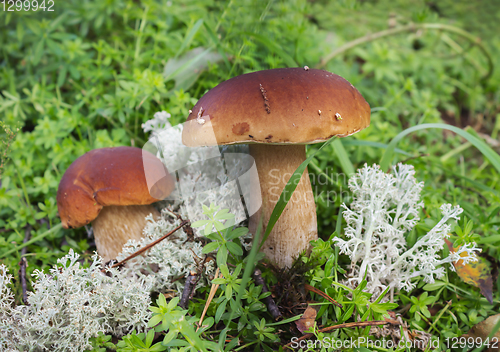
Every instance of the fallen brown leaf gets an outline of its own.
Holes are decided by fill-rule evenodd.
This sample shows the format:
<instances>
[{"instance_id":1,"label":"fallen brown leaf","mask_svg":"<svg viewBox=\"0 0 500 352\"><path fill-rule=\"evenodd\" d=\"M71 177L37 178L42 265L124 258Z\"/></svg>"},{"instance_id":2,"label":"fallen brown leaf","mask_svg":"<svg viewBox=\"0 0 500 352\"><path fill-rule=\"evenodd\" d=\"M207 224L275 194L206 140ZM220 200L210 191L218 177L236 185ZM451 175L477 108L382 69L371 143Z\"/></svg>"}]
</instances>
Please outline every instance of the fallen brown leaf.
<instances>
[{"instance_id":1,"label":"fallen brown leaf","mask_svg":"<svg viewBox=\"0 0 500 352\"><path fill-rule=\"evenodd\" d=\"M498 322L500 318L500 314L496 314L487 318L487 319L475 325L470 329L468 333L462 336L466 338L470 337L477 338L480 337L484 342L492 331L494 327ZM489 341L489 348L485 351L491 352L496 351L500 351L500 331L497 331Z\"/></svg>"},{"instance_id":2,"label":"fallen brown leaf","mask_svg":"<svg viewBox=\"0 0 500 352\"><path fill-rule=\"evenodd\" d=\"M460 278L466 283L479 288L483 296L491 303L493 303L493 283L490 266L488 261L482 257L478 257L478 262L470 263L464 265L462 260L459 260L453 264ZM451 252L455 252L456 248L453 248L452 242L445 240L448 247ZM465 254L461 255L465 257Z\"/></svg>"},{"instance_id":3,"label":"fallen brown leaf","mask_svg":"<svg viewBox=\"0 0 500 352\"><path fill-rule=\"evenodd\" d=\"M316 310L310 306L308 306L302 316L296 323L298 330L302 333L303 333L313 327L317 314Z\"/></svg>"}]
</instances>

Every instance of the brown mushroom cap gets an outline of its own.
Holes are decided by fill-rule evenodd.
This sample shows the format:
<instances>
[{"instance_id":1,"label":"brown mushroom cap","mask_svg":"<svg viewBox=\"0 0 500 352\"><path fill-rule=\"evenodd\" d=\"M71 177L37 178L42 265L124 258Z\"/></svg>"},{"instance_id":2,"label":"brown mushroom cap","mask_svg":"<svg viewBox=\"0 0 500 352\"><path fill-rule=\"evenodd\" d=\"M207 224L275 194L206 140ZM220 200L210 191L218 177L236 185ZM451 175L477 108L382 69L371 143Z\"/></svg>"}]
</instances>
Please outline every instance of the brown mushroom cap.
<instances>
[{"instance_id":1,"label":"brown mushroom cap","mask_svg":"<svg viewBox=\"0 0 500 352\"><path fill-rule=\"evenodd\" d=\"M87 224L96 219L103 207L113 205L147 205L166 197L174 188L174 181L161 161L152 154L139 148L129 147L108 148L96 149L88 152L74 161L66 171L60 182L57 194L57 203L60 217L64 228L76 228ZM158 180L150 190L146 182L145 167L148 171L148 174L153 175L153 179Z\"/></svg>"},{"instance_id":2,"label":"brown mushroom cap","mask_svg":"<svg viewBox=\"0 0 500 352\"><path fill-rule=\"evenodd\" d=\"M217 144L256 143L293 144L309 144L324 141L335 135L342 137L355 133L370 125L370 106L359 92L345 79L335 74L322 70L298 68L285 68L259 71L238 76L221 83L209 91L197 102L189 116L183 132L183 143L188 146L212 145L214 132ZM204 120L198 122L199 117Z\"/></svg>"}]
</instances>

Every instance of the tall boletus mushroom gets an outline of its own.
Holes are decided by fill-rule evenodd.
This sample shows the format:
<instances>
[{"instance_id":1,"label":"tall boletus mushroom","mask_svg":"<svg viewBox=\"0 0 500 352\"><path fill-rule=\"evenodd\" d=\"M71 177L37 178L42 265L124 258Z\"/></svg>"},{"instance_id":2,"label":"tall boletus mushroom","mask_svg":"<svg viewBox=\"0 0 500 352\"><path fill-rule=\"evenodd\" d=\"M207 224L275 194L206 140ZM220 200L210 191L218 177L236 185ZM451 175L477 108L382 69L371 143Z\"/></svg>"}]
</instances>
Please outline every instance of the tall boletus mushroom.
<instances>
[{"instance_id":1,"label":"tall boletus mushroom","mask_svg":"<svg viewBox=\"0 0 500 352\"><path fill-rule=\"evenodd\" d=\"M263 204L259 213L250 218L250 230L255 231L258 218L262 215L264 229L284 187L294 171L306 158L305 145L325 141L334 136L344 137L355 133L370 125L370 107L363 97L346 79L329 72L305 67L267 70L241 75L221 83L206 93L193 108L183 131L183 143L188 146L210 145L210 135L214 135L218 145L243 143L250 144L250 153L256 160ZM290 267L295 257L301 252L308 249L310 240L317 239L317 223L315 202L309 178L306 170L287 206L263 246L266 256L281 267Z\"/></svg>"},{"instance_id":2,"label":"tall boletus mushroom","mask_svg":"<svg viewBox=\"0 0 500 352\"><path fill-rule=\"evenodd\" d=\"M60 217L64 228L77 228L92 222L97 251L105 262L115 258L122 250L123 245L130 239L140 240L143 236L142 232L146 224L145 217L150 214L157 218L160 214L151 204L169 195L174 188L174 181L161 161L156 156L140 148L128 147L93 149L75 160L66 171L60 182L57 194L57 203ZM152 185L148 185L145 170L147 170L148 178L157 181Z\"/></svg>"}]
</instances>

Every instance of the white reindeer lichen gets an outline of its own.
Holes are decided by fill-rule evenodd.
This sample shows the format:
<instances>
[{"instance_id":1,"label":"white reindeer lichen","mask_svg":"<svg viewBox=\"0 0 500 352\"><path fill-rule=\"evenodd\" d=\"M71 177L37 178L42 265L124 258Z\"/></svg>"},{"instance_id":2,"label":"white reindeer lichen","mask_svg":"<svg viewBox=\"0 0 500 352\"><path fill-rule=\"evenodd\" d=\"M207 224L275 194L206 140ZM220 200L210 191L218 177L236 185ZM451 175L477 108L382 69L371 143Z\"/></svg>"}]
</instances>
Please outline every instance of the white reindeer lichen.
<instances>
[{"instance_id":1,"label":"white reindeer lichen","mask_svg":"<svg viewBox=\"0 0 500 352\"><path fill-rule=\"evenodd\" d=\"M130 261L122 269L122 274L140 281L147 278L153 278L152 291L161 292L168 290L182 291L184 287L184 281L178 279L188 275L192 271L202 270L201 276L197 286L209 285L208 276L216 273L213 264L210 260L199 269L196 261L203 262L202 245L199 241L190 241L183 230L179 229L172 235L154 246L142 255L137 257ZM152 215L146 217L147 224L143 231L144 236L140 241L130 240L125 244L122 251L116 259L120 261L156 240L180 225L180 220L176 219L169 222L168 218L173 216L168 210L163 209L161 218L155 220Z\"/></svg>"},{"instance_id":2,"label":"white reindeer lichen","mask_svg":"<svg viewBox=\"0 0 500 352\"><path fill-rule=\"evenodd\" d=\"M163 161L169 172L177 172L179 178L176 188L167 199L180 207L180 213L185 215L192 221L204 219L202 204L208 206L212 203L231 210L235 217L236 223L240 223L246 219L245 211L242 205L238 186L235 180L246 172L250 158L240 157L248 151L248 146L224 146L222 149L232 148L235 157L228 156L222 157L218 147L184 147L182 140L183 124L172 126L169 119L171 115L164 111L154 113L154 118L141 125L145 133L150 133L148 145L156 149L157 156ZM193 229L196 235L200 235L197 229Z\"/></svg>"},{"instance_id":3,"label":"white reindeer lichen","mask_svg":"<svg viewBox=\"0 0 500 352\"><path fill-rule=\"evenodd\" d=\"M49 274L35 269L36 280L33 284L34 292L28 292L28 305L13 306L13 296L8 286L13 278L8 273L5 265L0 265L0 351L59 351L78 352L91 347L89 340L100 332L121 336L135 329L143 332L151 315L148 309L151 303L149 294L152 284L152 278L146 278L141 282L126 276L117 269L108 268L106 273L101 272L101 258L95 255L89 267L83 267L79 260L79 255L70 250L69 254L58 260L58 264L51 269Z\"/></svg>"},{"instance_id":4,"label":"white reindeer lichen","mask_svg":"<svg viewBox=\"0 0 500 352\"><path fill-rule=\"evenodd\" d=\"M343 204L343 216L347 223L345 230L346 240L339 238L333 239L341 252L350 256L352 271L348 280L348 285L353 288L360 284L366 274L367 285L365 289L376 297L388 287L392 289L409 291L414 288L413 278L423 276L425 282L430 283L444 275L445 271L443 264L463 260L464 264L478 260L474 252L479 251L475 243L462 246L445 258L440 258L439 253L445 244L444 239L448 237L450 232L449 219L458 220L462 210L459 206L452 207L449 203L441 206L442 218L430 231L419 239L411 248L407 248L405 235L411 231L419 220L419 209L423 207L423 203L419 201L424 182L417 183L413 166L400 164L393 168L394 175L384 173L377 164L371 167L366 165L348 181L354 198L350 208Z\"/></svg>"}]
</instances>

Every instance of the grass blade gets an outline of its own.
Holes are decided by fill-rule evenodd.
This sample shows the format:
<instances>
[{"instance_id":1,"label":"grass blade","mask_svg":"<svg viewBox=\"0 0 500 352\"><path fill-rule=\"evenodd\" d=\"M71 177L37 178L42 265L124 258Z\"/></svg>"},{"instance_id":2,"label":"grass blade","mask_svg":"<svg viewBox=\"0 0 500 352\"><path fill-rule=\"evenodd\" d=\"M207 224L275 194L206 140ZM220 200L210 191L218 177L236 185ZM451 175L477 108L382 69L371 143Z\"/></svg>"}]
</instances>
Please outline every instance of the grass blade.
<instances>
[{"instance_id":1,"label":"grass blade","mask_svg":"<svg viewBox=\"0 0 500 352\"><path fill-rule=\"evenodd\" d=\"M473 186L477 189L479 189L485 192L490 193L495 196L499 198L500 198L500 192L479 182L464 176L454 173L450 173L448 169L444 168L445 167L437 166L441 169L446 173L452 175L450 176L456 177L470 183Z\"/></svg>"},{"instance_id":2,"label":"grass blade","mask_svg":"<svg viewBox=\"0 0 500 352\"><path fill-rule=\"evenodd\" d=\"M280 56L288 67L297 67L299 66L297 62L277 44L266 37L255 33L249 32L240 32L240 35L248 36L253 38L262 44L263 44L270 50Z\"/></svg>"},{"instance_id":3,"label":"grass blade","mask_svg":"<svg viewBox=\"0 0 500 352\"><path fill-rule=\"evenodd\" d=\"M231 66L227 57L222 47L222 45L219 39L213 30L208 24L209 23L204 22L203 24L208 34L213 42L216 46L219 53L222 57L226 66L227 70L231 68Z\"/></svg>"},{"instance_id":4,"label":"grass blade","mask_svg":"<svg viewBox=\"0 0 500 352\"><path fill-rule=\"evenodd\" d=\"M180 47L175 56L175 58L179 57L182 53L190 44L192 40L204 22L203 19L198 19L193 26L186 35L183 42Z\"/></svg>"},{"instance_id":5,"label":"grass blade","mask_svg":"<svg viewBox=\"0 0 500 352\"><path fill-rule=\"evenodd\" d=\"M375 148L387 149L388 145L383 143L378 142L368 141L358 140L350 138L351 139L346 139L342 140L343 147L348 146L363 146ZM398 148L394 148L394 152L410 157L413 156L412 154L402 150Z\"/></svg>"},{"instance_id":6,"label":"grass blade","mask_svg":"<svg viewBox=\"0 0 500 352\"><path fill-rule=\"evenodd\" d=\"M12 253L18 251L23 248L46 237L48 235L52 233L61 229L62 228L62 224L61 223L59 224L54 226L50 229L41 234L36 236L32 238L28 241L5 252L1 254L0 253L0 258L3 258Z\"/></svg>"},{"instance_id":7,"label":"grass blade","mask_svg":"<svg viewBox=\"0 0 500 352\"><path fill-rule=\"evenodd\" d=\"M341 140L337 139L332 142L332 145L336 154L338 158L343 172L349 177L351 177L355 172L354 167L350 160Z\"/></svg>"},{"instance_id":8,"label":"grass blade","mask_svg":"<svg viewBox=\"0 0 500 352\"><path fill-rule=\"evenodd\" d=\"M436 128L449 130L459 135L468 140L473 145L488 159L498 172L500 172L500 156L490 147L483 141L470 133L459 128L451 125L439 123L431 123L415 126L407 129L399 133L389 144L380 161L381 169L387 171L393 158L395 147L399 141L409 134L421 130L432 128Z\"/></svg>"}]
</instances>

